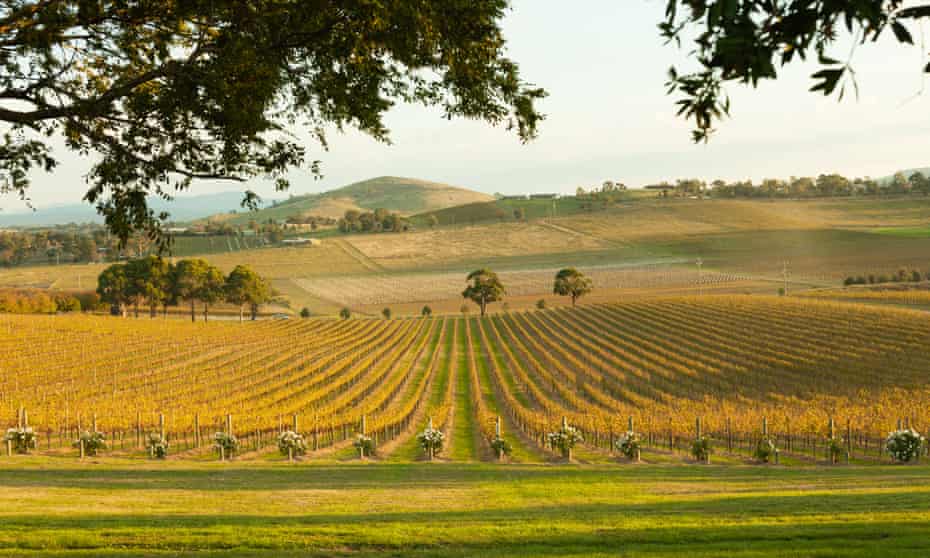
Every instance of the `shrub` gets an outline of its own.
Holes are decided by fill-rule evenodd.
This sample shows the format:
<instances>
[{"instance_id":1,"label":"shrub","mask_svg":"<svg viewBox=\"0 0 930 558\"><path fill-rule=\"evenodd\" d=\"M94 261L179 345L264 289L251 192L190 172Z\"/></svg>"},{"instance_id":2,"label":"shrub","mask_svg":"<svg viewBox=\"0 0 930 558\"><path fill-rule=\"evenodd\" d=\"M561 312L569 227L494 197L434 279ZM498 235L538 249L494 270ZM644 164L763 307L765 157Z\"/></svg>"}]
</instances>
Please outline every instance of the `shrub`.
<instances>
[{"instance_id":1,"label":"shrub","mask_svg":"<svg viewBox=\"0 0 930 558\"><path fill-rule=\"evenodd\" d=\"M296 456L305 454L307 448L304 438L298 433L291 431L284 431L278 435L278 448L282 455L289 456Z\"/></svg>"},{"instance_id":2,"label":"shrub","mask_svg":"<svg viewBox=\"0 0 930 558\"><path fill-rule=\"evenodd\" d=\"M546 303L545 299L539 299L536 303L536 308L540 310L542 310L546 309Z\"/></svg>"},{"instance_id":3,"label":"shrub","mask_svg":"<svg viewBox=\"0 0 930 558\"><path fill-rule=\"evenodd\" d=\"M391 309L386 307L381 312L384 319L389 320L391 319L392 313Z\"/></svg>"},{"instance_id":4,"label":"shrub","mask_svg":"<svg viewBox=\"0 0 930 558\"><path fill-rule=\"evenodd\" d=\"M80 434L78 439L72 444L76 448L80 448L83 442L84 452L87 455L95 456L100 451L106 449L106 437L102 432L92 431L83 431Z\"/></svg>"},{"instance_id":5,"label":"shrub","mask_svg":"<svg viewBox=\"0 0 930 558\"><path fill-rule=\"evenodd\" d=\"M311 311L306 307L305 307L301 309L300 314L301 318L307 319L306 318L311 318Z\"/></svg>"},{"instance_id":6,"label":"shrub","mask_svg":"<svg viewBox=\"0 0 930 558\"><path fill-rule=\"evenodd\" d=\"M222 449L224 457L228 457L234 454L239 449L239 441L234 435L224 432L216 432L214 435L214 446L218 451Z\"/></svg>"},{"instance_id":7,"label":"shrub","mask_svg":"<svg viewBox=\"0 0 930 558\"><path fill-rule=\"evenodd\" d=\"M902 430L898 430L889 434L886 440L886 448L888 452L896 461L903 462L908 462L918 456L923 444L923 437L918 433L911 429L906 429Z\"/></svg>"},{"instance_id":8,"label":"shrub","mask_svg":"<svg viewBox=\"0 0 930 558\"><path fill-rule=\"evenodd\" d=\"M375 448L373 439L370 437L363 434L358 434L357 439L353 442L353 446L363 455L374 455Z\"/></svg>"},{"instance_id":9,"label":"shrub","mask_svg":"<svg viewBox=\"0 0 930 558\"><path fill-rule=\"evenodd\" d=\"M626 457L631 460L637 459L641 450L641 437L637 432L629 431L620 436L620 437L615 444L617 449Z\"/></svg>"},{"instance_id":10,"label":"shrub","mask_svg":"<svg viewBox=\"0 0 930 558\"><path fill-rule=\"evenodd\" d=\"M431 449L431 455L437 455L442 451L444 440L444 434L439 430L428 427L422 433L417 436L417 440L425 452L430 453Z\"/></svg>"},{"instance_id":11,"label":"shrub","mask_svg":"<svg viewBox=\"0 0 930 558\"><path fill-rule=\"evenodd\" d=\"M426 305L422 307L421 314L424 317L430 317L432 313L432 310L430 306Z\"/></svg>"},{"instance_id":12,"label":"shrub","mask_svg":"<svg viewBox=\"0 0 930 558\"><path fill-rule=\"evenodd\" d=\"M762 463L768 463L777 455L778 451L776 443L774 439L769 437L764 437L759 440L754 453L755 458Z\"/></svg>"},{"instance_id":13,"label":"shrub","mask_svg":"<svg viewBox=\"0 0 930 558\"><path fill-rule=\"evenodd\" d=\"M694 458L699 461L708 461L712 451L710 440L706 436L702 436L693 440L691 452Z\"/></svg>"},{"instance_id":14,"label":"shrub","mask_svg":"<svg viewBox=\"0 0 930 558\"><path fill-rule=\"evenodd\" d=\"M826 441L828 457L832 463L836 463L844 453L845 449L843 437L834 436L832 437L828 437Z\"/></svg>"},{"instance_id":15,"label":"shrub","mask_svg":"<svg viewBox=\"0 0 930 558\"><path fill-rule=\"evenodd\" d=\"M28 453L29 449L36 449L38 439L36 434L31 427L25 427L9 428L4 438L4 442L10 442L14 451L23 454Z\"/></svg>"},{"instance_id":16,"label":"shrub","mask_svg":"<svg viewBox=\"0 0 930 558\"><path fill-rule=\"evenodd\" d=\"M345 307L341 309L339 314L342 319L346 320L350 318L351 316L351 312L349 308Z\"/></svg>"},{"instance_id":17,"label":"shrub","mask_svg":"<svg viewBox=\"0 0 930 558\"><path fill-rule=\"evenodd\" d=\"M495 436L490 442L490 446L497 456L510 455L512 448L510 444L506 440L499 436Z\"/></svg>"},{"instance_id":18,"label":"shrub","mask_svg":"<svg viewBox=\"0 0 930 558\"><path fill-rule=\"evenodd\" d=\"M146 442L146 446L149 450L149 454L154 458L163 459L168 455L169 447L169 442L158 433L152 432L149 436Z\"/></svg>"},{"instance_id":19,"label":"shrub","mask_svg":"<svg viewBox=\"0 0 930 558\"><path fill-rule=\"evenodd\" d=\"M583 442L583 437L579 430L571 426L565 425L558 431L549 433L547 437L550 447L555 449L559 449L564 457L568 457L571 451L577 443Z\"/></svg>"},{"instance_id":20,"label":"shrub","mask_svg":"<svg viewBox=\"0 0 930 558\"><path fill-rule=\"evenodd\" d=\"M912 270L911 273L911 281L914 282L921 282L923 279L920 271L916 270Z\"/></svg>"}]
</instances>

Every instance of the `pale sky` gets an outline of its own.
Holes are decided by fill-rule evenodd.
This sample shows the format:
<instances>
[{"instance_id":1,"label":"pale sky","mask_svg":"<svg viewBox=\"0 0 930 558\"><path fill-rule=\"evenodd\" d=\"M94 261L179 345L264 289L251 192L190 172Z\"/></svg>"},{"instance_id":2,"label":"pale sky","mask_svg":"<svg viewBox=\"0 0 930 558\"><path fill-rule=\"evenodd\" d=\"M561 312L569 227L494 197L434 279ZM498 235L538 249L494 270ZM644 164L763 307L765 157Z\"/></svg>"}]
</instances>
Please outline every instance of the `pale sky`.
<instances>
[{"instance_id":1,"label":"pale sky","mask_svg":"<svg viewBox=\"0 0 930 558\"><path fill-rule=\"evenodd\" d=\"M930 136L930 92L923 93L923 49L902 47L889 38L857 48L852 61L859 78L860 98L849 95L841 102L808 92L813 65L784 70L779 80L754 89L731 85L732 118L722 124L709 145L696 145L690 142L690 124L676 117L674 99L665 95L666 69L675 62L687 68L686 52L662 43L655 25L661 20L665 2L657 0L587 0L578 4L554 0L515 0L504 24L511 57L520 63L524 78L547 89L550 95L539 107L547 115L537 140L525 146L512 134L480 122L443 120L438 112L414 106L398 106L386 117L394 145L382 145L356 132L330 134L330 152L322 152L307 139L309 159L321 159L325 179L315 182L306 170L291 173L293 195L321 191L379 175L409 176L454 184L487 192L572 191L578 186L589 186L610 178L634 186L686 177L729 180L838 172L851 176L882 176L902 168L930 166L927 140ZM53 175L35 174L31 197L38 206L79 202L85 189L83 178L90 162L58 148L62 164ZM229 184L199 184L195 193L233 189ZM22 205L9 196L0 198L0 208L16 212ZM846 44L837 47L832 57L845 60L851 50ZM269 195L270 186L257 182L250 186Z\"/></svg>"}]
</instances>

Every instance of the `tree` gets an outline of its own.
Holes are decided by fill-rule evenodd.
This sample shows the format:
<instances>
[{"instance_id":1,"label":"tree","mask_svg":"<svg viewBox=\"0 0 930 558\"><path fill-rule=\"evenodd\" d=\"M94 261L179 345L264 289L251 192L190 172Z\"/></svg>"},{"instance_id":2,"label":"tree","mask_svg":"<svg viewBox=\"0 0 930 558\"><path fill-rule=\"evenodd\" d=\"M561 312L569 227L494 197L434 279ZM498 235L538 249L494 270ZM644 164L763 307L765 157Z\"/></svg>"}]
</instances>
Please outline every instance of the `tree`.
<instances>
[{"instance_id":1,"label":"tree","mask_svg":"<svg viewBox=\"0 0 930 558\"><path fill-rule=\"evenodd\" d=\"M308 307L303 307L300 312L300 316L305 319L310 318L312 314ZM240 320L241 322L241 318L240 316Z\"/></svg>"},{"instance_id":2,"label":"tree","mask_svg":"<svg viewBox=\"0 0 930 558\"><path fill-rule=\"evenodd\" d=\"M466 281L471 283L462 293L463 298L471 300L479 306L481 315L483 317L486 313L487 304L499 301L506 292L497 275L497 274L485 268L481 268L472 272L467 276Z\"/></svg>"},{"instance_id":3,"label":"tree","mask_svg":"<svg viewBox=\"0 0 930 558\"><path fill-rule=\"evenodd\" d=\"M159 256L152 255L128 262L126 270L130 285L130 296L133 300L138 318L138 305L145 301L149 306L151 318L156 318L158 305L166 306L168 301L172 298L172 272L171 265Z\"/></svg>"},{"instance_id":4,"label":"tree","mask_svg":"<svg viewBox=\"0 0 930 558\"><path fill-rule=\"evenodd\" d=\"M384 319L389 320L391 319L392 313L391 309L387 307L385 307L381 312Z\"/></svg>"},{"instance_id":5,"label":"tree","mask_svg":"<svg viewBox=\"0 0 930 558\"><path fill-rule=\"evenodd\" d=\"M244 265L237 265L225 280L224 293L226 301L239 307L239 321L242 322L244 318L244 309L247 304L252 308L251 318L256 320L257 306L268 301L271 295L269 286L266 281L249 267Z\"/></svg>"},{"instance_id":6,"label":"tree","mask_svg":"<svg viewBox=\"0 0 930 558\"><path fill-rule=\"evenodd\" d=\"M220 270L212 265L208 265L204 271L203 278L197 297L203 303L203 317L205 322L208 321L208 314L210 305L223 300L225 292L225 278Z\"/></svg>"},{"instance_id":7,"label":"tree","mask_svg":"<svg viewBox=\"0 0 930 558\"><path fill-rule=\"evenodd\" d=\"M420 0L413 2L308 2L299 0L211 1L89 2L82 0L9 0L0 6L3 68L0 78L0 118L11 130L0 139L0 185L25 197L29 182L26 172L36 167L51 171L56 165L48 137L57 133L71 151L100 153L88 176L91 185L85 196L104 216L106 224L124 243L134 230L145 230L168 244L160 229L164 216L149 209L147 195L168 196L200 179L243 181L255 176L268 176L283 190L288 169L305 165L306 149L281 131L292 121L305 121L313 136L325 145L322 129L353 127L383 142L390 139L383 115L400 101L439 107L445 116L479 119L516 130L522 140L531 140L542 117L533 106L546 92L523 81L517 64L505 57L505 40L500 26L508 1ZM242 206L255 208L258 196L247 191ZM311 162L310 172L319 173L318 162Z\"/></svg>"},{"instance_id":8,"label":"tree","mask_svg":"<svg viewBox=\"0 0 930 558\"><path fill-rule=\"evenodd\" d=\"M538 299L536 303L536 308L539 310L545 310L547 306L546 303L545 299Z\"/></svg>"},{"instance_id":9,"label":"tree","mask_svg":"<svg viewBox=\"0 0 930 558\"><path fill-rule=\"evenodd\" d=\"M432 310L430 306L426 305L422 308L421 313L422 317L430 317L432 314Z\"/></svg>"},{"instance_id":10,"label":"tree","mask_svg":"<svg viewBox=\"0 0 930 558\"><path fill-rule=\"evenodd\" d=\"M179 261L176 265L172 277L172 282L175 295L180 299L188 301L190 304L191 322L196 321L196 316L195 303L202 294L207 270L210 266L207 262L201 259L188 259Z\"/></svg>"},{"instance_id":11,"label":"tree","mask_svg":"<svg viewBox=\"0 0 930 558\"><path fill-rule=\"evenodd\" d=\"M340 311L339 315L341 319L348 320L351 316L351 312L349 308L347 307L343 307Z\"/></svg>"},{"instance_id":12,"label":"tree","mask_svg":"<svg viewBox=\"0 0 930 558\"><path fill-rule=\"evenodd\" d=\"M96 260L97 256L97 245L93 238L87 235L82 235L77 241L75 249L75 259L79 262L92 262Z\"/></svg>"},{"instance_id":13,"label":"tree","mask_svg":"<svg viewBox=\"0 0 930 558\"><path fill-rule=\"evenodd\" d=\"M98 286L96 291L102 301L111 305L120 315L125 316L125 305L128 299L129 280L126 273L126 264L114 264L104 269L98 277Z\"/></svg>"},{"instance_id":14,"label":"tree","mask_svg":"<svg viewBox=\"0 0 930 558\"><path fill-rule=\"evenodd\" d=\"M558 295L571 297L572 305L574 307L577 299L591 292L593 285L591 279L586 276L581 272L574 268L566 268L559 271L555 276L553 292Z\"/></svg>"},{"instance_id":15,"label":"tree","mask_svg":"<svg viewBox=\"0 0 930 558\"><path fill-rule=\"evenodd\" d=\"M849 85L855 86L855 75L847 56L848 47L838 39L840 30L844 29L861 45L873 42L889 30L900 44L913 44L913 39L905 24L911 21L930 18L930 6L918 4L907 8L903 0L862 0L854 2L775 2L768 0L666 0L666 18L659 26L662 37L677 44L688 41L694 45L688 58L697 62L697 68L681 73L674 67L669 70L668 92L682 95L676 102L682 115L694 123L693 141L707 141L716 122L729 114L730 102L723 84L736 82L756 87L760 81L778 78L778 68L816 58L821 67L812 77L815 83L811 89L830 96L839 88L840 99ZM930 72L930 63L923 71Z\"/></svg>"}]
</instances>

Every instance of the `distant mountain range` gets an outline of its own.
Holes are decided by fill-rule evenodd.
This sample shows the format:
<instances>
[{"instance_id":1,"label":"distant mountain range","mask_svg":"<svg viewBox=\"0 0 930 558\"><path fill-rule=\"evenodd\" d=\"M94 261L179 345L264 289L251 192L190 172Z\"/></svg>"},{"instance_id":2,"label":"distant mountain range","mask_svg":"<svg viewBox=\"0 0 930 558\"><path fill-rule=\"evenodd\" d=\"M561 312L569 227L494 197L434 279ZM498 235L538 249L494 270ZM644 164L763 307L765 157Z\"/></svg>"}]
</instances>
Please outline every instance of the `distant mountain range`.
<instances>
[{"instance_id":1,"label":"distant mountain range","mask_svg":"<svg viewBox=\"0 0 930 558\"><path fill-rule=\"evenodd\" d=\"M363 211L381 208L407 216L471 203L490 201L494 199L491 195L456 186L413 178L383 176L370 179L318 194L295 196L255 212L249 213L241 212L237 214L217 213L208 218L236 225L244 225L253 219L261 223L269 219L282 220L295 215L305 216L310 215L337 218L342 217L350 209Z\"/></svg>"},{"instance_id":2,"label":"distant mountain range","mask_svg":"<svg viewBox=\"0 0 930 558\"><path fill-rule=\"evenodd\" d=\"M212 214L222 212L227 213L234 210L244 212L240 205L244 195L242 191L229 191L225 192L179 197L169 202L157 197L149 197L149 204L156 212L167 211L173 221L190 221ZM0 226L43 226L73 223L102 223L103 219L92 205L85 203L53 206L38 208L34 211L20 210L13 212L0 211ZM264 200L265 206L276 200Z\"/></svg>"}]
</instances>

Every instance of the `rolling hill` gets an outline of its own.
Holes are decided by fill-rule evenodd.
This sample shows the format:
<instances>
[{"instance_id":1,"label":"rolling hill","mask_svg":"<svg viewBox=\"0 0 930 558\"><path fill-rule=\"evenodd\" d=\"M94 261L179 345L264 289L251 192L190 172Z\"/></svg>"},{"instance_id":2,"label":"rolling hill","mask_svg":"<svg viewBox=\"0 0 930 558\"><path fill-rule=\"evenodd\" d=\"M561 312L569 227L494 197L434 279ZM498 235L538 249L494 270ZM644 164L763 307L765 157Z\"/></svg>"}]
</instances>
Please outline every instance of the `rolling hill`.
<instances>
[{"instance_id":1,"label":"rolling hill","mask_svg":"<svg viewBox=\"0 0 930 558\"><path fill-rule=\"evenodd\" d=\"M466 204L491 201L493 197L487 194L446 184L411 178L383 176L355 183L322 193L297 196L252 213L214 215L209 218L236 224L244 224L253 219L260 222L270 219L280 220L295 215L312 215L337 218L343 216L347 209L370 210L382 208L405 215L411 215Z\"/></svg>"}]
</instances>

